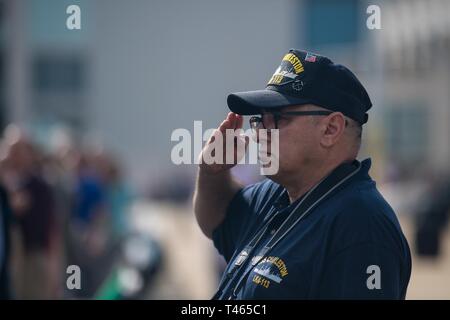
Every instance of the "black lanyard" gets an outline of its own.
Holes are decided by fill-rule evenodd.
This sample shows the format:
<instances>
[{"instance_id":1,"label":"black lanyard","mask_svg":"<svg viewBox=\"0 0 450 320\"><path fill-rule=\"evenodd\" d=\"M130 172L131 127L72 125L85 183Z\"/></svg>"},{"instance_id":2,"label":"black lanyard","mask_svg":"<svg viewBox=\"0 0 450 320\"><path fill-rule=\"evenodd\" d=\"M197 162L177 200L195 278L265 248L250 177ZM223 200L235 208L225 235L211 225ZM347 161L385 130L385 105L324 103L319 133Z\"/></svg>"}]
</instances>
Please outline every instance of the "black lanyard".
<instances>
[{"instance_id":1,"label":"black lanyard","mask_svg":"<svg viewBox=\"0 0 450 320\"><path fill-rule=\"evenodd\" d=\"M271 223L277 215L276 208L272 208L269 213L265 217L263 225L258 229L250 242L245 247L235 259L233 264L224 275L219 285L219 289L218 290L212 299L215 300L221 295L224 288L230 281L235 281L239 278L233 276L239 272L239 270L243 269L244 265L247 265L248 263L247 257L251 255L267 231Z\"/></svg>"},{"instance_id":2,"label":"black lanyard","mask_svg":"<svg viewBox=\"0 0 450 320\"><path fill-rule=\"evenodd\" d=\"M296 206L278 229L272 236L266 245L254 256L252 251L259 245L269 226L277 214L273 214L274 207L266 217L269 217L268 221L258 230L251 240L238 255L233 264L226 273L222 279L217 292L212 299L217 299L224 294L223 290L228 286L227 295L230 299L236 299L238 293L241 288L244 281L255 265L257 265L294 227L304 217L323 200L334 192L343 187L345 182L347 181L361 169L361 162L355 160L353 163L345 163L339 166L307 192L306 194ZM251 260L251 268L245 269L244 266L248 266L250 256L254 257Z\"/></svg>"}]
</instances>

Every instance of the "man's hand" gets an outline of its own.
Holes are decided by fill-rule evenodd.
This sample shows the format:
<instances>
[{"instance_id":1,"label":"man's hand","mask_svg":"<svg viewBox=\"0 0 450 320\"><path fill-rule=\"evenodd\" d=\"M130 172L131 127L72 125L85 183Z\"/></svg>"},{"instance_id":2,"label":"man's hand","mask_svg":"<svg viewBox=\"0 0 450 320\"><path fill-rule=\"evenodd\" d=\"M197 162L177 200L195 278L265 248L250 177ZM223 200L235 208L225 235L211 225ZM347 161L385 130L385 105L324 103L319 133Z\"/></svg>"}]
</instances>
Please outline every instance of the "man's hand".
<instances>
[{"instance_id":1,"label":"man's hand","mask_svg":"<svg viewBox=\"0 0 450 320\"><path fill-rule=\"evenodd\" d=\"M236 137L235 135L228 137L234 139L234 143L227 141L226 129L237 130L242 129L243 125L243 116L230 112L227 117L213 133L203 149L199 156L200 169L202 173L215 174L228 170L235 166L245 155L249 140L247 137L242 134ZM205 155L214 155L214 151L213 148L222 147L223 155L222 163L215 163L209 164L205 162ZM233 156L233 163L227 163L226 156L231 151ZM222 145L218 146L213 143L216 139L220 138L220 134L222 138ZM233 150L227 150L227 145L233 145ZM231 159L231 156L227 157Z\"/></svg>"},{"instance_id":2,"label":"man's hand","mask_svg":"<svg viewBox=\"0 0 450 320\"><path fill-rule=\"evenodd\" d=\"M226 142L226 130L231 129L234 133L243 126L243 117L233 113L229 113L227 117L214 132L201 152L199 162L199 171L193 200L194 204L194 211L199 225L202 231L211 240L213 232L220 224L224 219L226 215L226 209L234 196L243 186L233 178L230 169L238 163L245 154L248 143L248 138L244 136L229 135L234 141ZM222 164L216 163L207 163L203 160L219 147L223 147L223 160ZM232 152L230 159L234 161L226 165L226 156L227 152ZM212 143L221 135L222 144ZM226 150L227 143L230 147L233 150Z\"/></svg>"}]
</instances>

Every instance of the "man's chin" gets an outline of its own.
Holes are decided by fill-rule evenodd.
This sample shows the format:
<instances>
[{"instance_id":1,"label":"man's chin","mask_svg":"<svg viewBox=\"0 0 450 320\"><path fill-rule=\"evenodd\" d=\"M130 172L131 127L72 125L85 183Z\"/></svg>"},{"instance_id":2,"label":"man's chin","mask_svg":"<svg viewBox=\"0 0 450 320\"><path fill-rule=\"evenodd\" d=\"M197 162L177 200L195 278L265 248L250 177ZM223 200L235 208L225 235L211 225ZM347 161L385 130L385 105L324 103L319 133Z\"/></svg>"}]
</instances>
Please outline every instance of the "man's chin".
<instances>
[{"instance_id":1,"label":"man's chin","mask_svg":"<svg viewBox=\"0 0 450 320\"><path fill-rule=\"evenodd\" d=\"M278 165L273 165L273 163L274 162L270 161L265 163L260 163L260 173L270 179L275 178L280 174Z\"/></svg>"}]
</instances>

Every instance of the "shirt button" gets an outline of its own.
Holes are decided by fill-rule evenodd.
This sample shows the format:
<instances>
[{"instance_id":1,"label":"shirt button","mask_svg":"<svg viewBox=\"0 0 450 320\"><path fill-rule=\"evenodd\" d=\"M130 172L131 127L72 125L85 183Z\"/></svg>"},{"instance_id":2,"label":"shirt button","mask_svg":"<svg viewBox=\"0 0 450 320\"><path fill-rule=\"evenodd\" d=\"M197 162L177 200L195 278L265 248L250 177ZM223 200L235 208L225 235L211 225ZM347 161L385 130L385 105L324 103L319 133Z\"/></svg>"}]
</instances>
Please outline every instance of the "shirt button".
<instances>
[{"instance_id":1,"label":"shirt button","mask_svg":"<svg viewBox=\"0 0 450 320\"><path fill-rule=\"evenodd\" d=\"M271 236L272 235L276 232L276 229L272 229L270 232Z\"/></svg>"}]
</instances>

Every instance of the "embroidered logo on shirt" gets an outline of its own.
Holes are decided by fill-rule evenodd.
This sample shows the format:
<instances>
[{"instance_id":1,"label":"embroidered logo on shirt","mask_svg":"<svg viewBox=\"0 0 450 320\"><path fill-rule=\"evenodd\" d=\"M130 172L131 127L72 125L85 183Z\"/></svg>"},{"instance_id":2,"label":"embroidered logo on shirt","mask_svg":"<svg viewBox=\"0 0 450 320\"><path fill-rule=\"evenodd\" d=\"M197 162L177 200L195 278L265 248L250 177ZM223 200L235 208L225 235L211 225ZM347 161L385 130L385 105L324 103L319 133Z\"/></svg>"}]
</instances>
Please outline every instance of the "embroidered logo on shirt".
<instances>
[{"instance_id":1,"label":"embroidered logo on shirt","mask_svg":"<svg viewBox=\"0 0 450 320\"><path fill-rule=\"evenodd\" d=\"M288 270L283 260L278 257L270 256L262 259L253 270L254 274L252 281L258 285L268 288L272 281L278 284L282 282L283 278L288 275Z\"/></svg>"}]
</instances>

